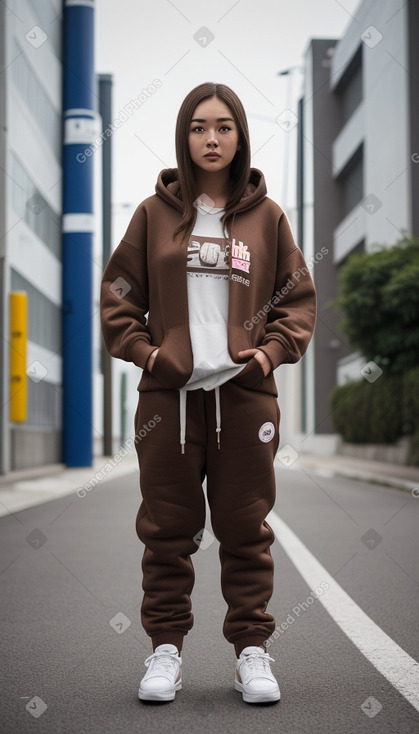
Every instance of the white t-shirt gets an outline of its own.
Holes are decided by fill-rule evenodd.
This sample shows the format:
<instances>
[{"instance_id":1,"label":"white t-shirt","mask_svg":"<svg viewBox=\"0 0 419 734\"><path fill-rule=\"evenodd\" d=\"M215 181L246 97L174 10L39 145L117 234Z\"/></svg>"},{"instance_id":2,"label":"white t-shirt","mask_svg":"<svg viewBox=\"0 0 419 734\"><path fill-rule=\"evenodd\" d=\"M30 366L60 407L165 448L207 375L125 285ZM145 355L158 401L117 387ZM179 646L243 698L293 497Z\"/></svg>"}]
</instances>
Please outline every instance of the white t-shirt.
<instances>
[{"instance_id":1,"label":"white t-shirt","mask_svg":"<svg viewBox=\"0 0 419 734\"><path fill-rule=\"evenodd\" d=\"M187 267L187 283L190 332L194 364L193 372L184 389L191 390L200 388L211 390L227 381L244 369L247 363L238 364L233 361L228 351L228 338L227 333L229 282L229 244L223 233L223 228L220 221L224 208L209 208L203 202L197 209L196 222L189 241Z\"/></svg>"}]
</instances>

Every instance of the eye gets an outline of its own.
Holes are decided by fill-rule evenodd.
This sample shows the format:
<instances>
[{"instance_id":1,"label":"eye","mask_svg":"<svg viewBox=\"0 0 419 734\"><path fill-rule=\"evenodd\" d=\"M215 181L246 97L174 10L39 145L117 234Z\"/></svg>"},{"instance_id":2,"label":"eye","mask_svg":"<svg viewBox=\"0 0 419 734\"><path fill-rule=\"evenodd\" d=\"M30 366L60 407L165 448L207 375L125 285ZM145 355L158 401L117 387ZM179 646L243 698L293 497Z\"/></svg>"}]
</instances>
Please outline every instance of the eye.
<instances>
[{"instance_id":1,"label":"eye","mask_svg":"<svg viewBox=\"0 0 419 734\"><path fill-rule=\"evenodd\" d=\"M203 127L201 126L196 126L191 129L191 132L195 132L198 130L203 130ZM230 126L225 125L221 126L220 130L224 129L228 131L232 128L228 127Z\"/></svg>"}]
</instances>

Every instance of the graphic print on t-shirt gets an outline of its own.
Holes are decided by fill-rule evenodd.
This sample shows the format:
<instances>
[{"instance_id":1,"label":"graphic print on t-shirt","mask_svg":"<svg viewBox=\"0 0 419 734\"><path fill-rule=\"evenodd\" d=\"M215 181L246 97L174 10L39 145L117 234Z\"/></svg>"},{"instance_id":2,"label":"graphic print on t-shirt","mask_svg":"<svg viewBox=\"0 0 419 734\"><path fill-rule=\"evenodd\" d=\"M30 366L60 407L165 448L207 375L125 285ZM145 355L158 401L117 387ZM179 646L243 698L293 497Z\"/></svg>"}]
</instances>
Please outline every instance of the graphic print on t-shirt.
<instances>
[{"instance_id":1,"label":"graphic print on t-shirt","mask_svg":"<svg viewBox=\"0 0 419 734\"><path fill-rule=\"evenodd\" d=\"M228 277L229 269L229 243L225 238L217 237L193 236L189 243L187 257L187 273L208 274Z\"/></svg>"},{"instance_id":2,"label":"graphic print on t-shirt","mask_svg":"<svg viewBox=\"0 0 419 734\"><path fill-rule=\"evenodd\" d=\"M250 270L250 253L247 246L242 242L233 238L231 246L227 239L219 237L206 237L194 235L189 242L187 257L187 270L189 275L203 276L228 277L231 256L231 271L239 271L241 275L232 272L232 279L250 285L249 277L243 277L243 273L248 275Z\"/></svg>"},{"instance_id":3,"label":"graphic print on t-shirt","mask_svg":"<svg viewBox=\"0 0 419 734\"><path fill-rule=\"evenodd\" d=\"M250 273L250 253L247 245L245 245L242 241L234 239L233 237L231 249L231 268L232 270L231 279L246 286L250 286L250 278L245 276ZM240 271L240 274L235 273L234 270Z\"/></svg>"}]
</instances>

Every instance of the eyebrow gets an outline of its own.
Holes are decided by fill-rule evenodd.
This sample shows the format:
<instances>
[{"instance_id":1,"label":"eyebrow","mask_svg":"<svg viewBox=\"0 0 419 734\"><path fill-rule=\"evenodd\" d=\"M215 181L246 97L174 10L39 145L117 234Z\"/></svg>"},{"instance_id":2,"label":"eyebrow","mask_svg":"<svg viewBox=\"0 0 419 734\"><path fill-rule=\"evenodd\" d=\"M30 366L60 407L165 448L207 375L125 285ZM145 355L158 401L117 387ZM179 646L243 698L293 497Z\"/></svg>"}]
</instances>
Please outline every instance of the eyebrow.
<instances>
[{"instance_id":1,"label":"eyebrow","mask_svg":"<svg viewBox=\"0 0 419 734\"><path fill-rule=\"evenodd\" d=\"M235 121L231 118L225 117L221 118L218 118L217 117L216 122L225 121L230 121L234 122ZM196 122L207 122L207 120L206 119L202 119L195 118L191 120L191 123Z\"/></svg>"}]
</instances>

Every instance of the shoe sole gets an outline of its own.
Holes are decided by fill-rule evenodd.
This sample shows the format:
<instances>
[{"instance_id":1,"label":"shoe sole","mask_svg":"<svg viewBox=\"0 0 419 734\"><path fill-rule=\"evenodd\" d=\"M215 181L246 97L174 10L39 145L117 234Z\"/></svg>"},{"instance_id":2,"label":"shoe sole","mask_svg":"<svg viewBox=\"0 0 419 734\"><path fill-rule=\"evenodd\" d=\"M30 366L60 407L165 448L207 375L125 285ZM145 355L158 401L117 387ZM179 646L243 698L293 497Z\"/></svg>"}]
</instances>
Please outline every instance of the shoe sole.
<instances>
[{"instance_id":1,"label":"shoe sole","mask_svg":"<svg viewBox=\"0 0 419 734\"><path fill-rule=\"evenodd\" d=\"M146 691L142 690L140 686L138 691L138 695L140 700L154 701L172 701L175 697L175 693L182 688L182 681L178 680L173 689L168 691L154 691L150 690Z\"/></svg>"},{"instance_id":2,"label":"shoe sole","mask_svg":"<svg viewBox=\"0 0 419 734\"><path fill-rule=\"evenodd\" d=\"M240 691L242 695L244 701L250 703L265 703L272 702L280 700L280 690L275 691L271 693L251 693L245 692L242 684L235 680L235 690Z\"/></svg>"}]
</instances>

